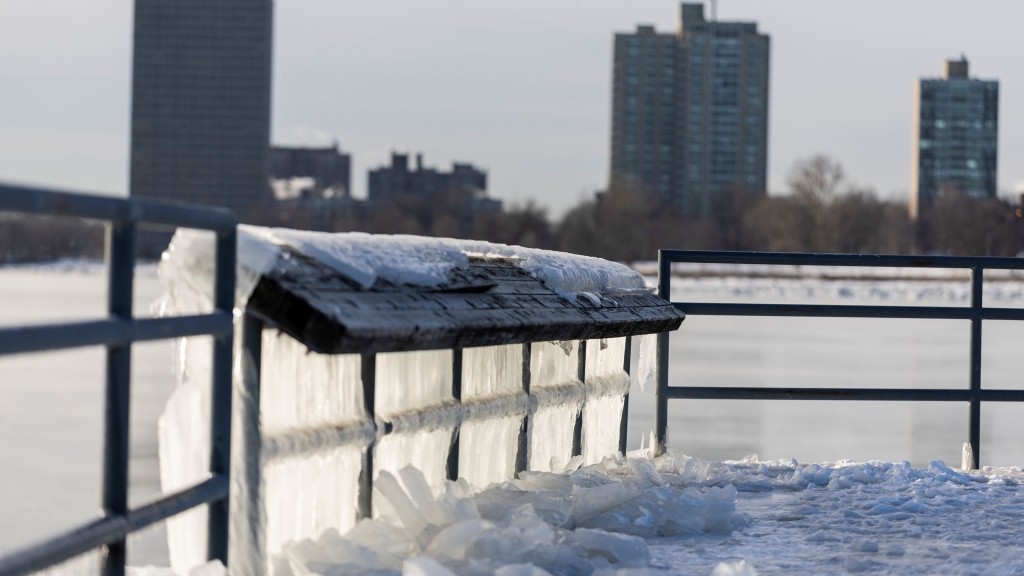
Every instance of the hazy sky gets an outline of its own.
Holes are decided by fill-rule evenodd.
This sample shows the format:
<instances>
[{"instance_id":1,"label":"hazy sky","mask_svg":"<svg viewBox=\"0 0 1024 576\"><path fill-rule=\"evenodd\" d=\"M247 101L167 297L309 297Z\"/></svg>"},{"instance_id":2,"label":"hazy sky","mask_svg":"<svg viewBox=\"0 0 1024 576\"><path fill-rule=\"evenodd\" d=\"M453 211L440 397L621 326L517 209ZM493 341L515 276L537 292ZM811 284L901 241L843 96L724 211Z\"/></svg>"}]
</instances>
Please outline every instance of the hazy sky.
<instances>
[{"instance_id":1,"label":"hazy sky","mask_svg":"<svg viewBox=\"0 0 1024 576\"><path fill-rule=\"evenodd\" d=\"M275 143L318 144L336 139L354 158L353 185L357 194L365 192L366 169L386 162L390 151L422 151L428 164L447 168L453 160L471 162L489 170L491 194L507 201L537 200L557 214L606 181L608 168L612 34L646 22L674 32L680 3L666 0L276 0L272 136ZM1001 81L999 182L1001 194L1024 189L1024 34L1024 1L948 0L720 0L719 19L755 20L772 41L771 70L769 176L772 193L785 192L785 177L794 161L822 151L840 160L852 178L886 196L906 196L910 171L912 87L916 77L940 75L943 59L967 54L973 75ZM131 0L0 0L0 179L124 195L128 176L132 7Z\"/></svg>"}]
</instances>

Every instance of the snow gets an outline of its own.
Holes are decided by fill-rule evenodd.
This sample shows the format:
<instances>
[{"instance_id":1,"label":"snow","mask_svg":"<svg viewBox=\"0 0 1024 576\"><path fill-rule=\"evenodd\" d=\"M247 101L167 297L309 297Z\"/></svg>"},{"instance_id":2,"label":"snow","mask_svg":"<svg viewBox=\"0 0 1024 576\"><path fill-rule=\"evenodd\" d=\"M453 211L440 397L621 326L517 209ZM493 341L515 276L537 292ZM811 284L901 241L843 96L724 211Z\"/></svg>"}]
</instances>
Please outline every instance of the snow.
<instances>
[{"instance_id":1,"label":"snow","mask_svg":"<svg viewBox=\"0 0 1024 576\"><path fill-rule=\"evenodd\" d=\"M273 562L282 574L676 574L683 573L746 576L773 573L844 574L854 572L897 574L959 573L1008 574L1024 571L1024 529L1018 521L1024 509L1021 468L962 472L937 461L926 468L884 462L803 464L792 461L759 462L755 457L729 462L708 462L674 452L652 460L637 451L625 459L619 456L567 473L528 472L515 480L479 489L463 481L448 484L436 498L427 493L422 476L409 467L396 476L382 474L377 497L390 501L396 515L361 521L344 535L330 529L318 537L288 544Z\"/></svg>"},{"instance_id":2,"label":"snow","mask_svg":"<svg viewBox=\"0 0 1024 576\"><path fill-rule=\"evenodd\" d=\"M581 295L593 299L605 294L647 290L643 276L624 265L596 258L551 251L475 241L400 235L372 235L364 233L328 233L248 226L239 226L240 246L239 257L243 266L259 271L266 246L289 246L344 274L365 288L370 288L379 277L396 284L434 287L444 282L450 270L466 268L470 256L507 258L513 260L548 286L569 298ZM254 240L264 245L260 250L252 246Z\"/></svg>"},{"instance_id":3,"label":"snow","mask_svg":"<svg viewBox=\"0 0 1024 576\"><path fill-rule=\"evenodd\" d=\"M673 486L646 476L632 476L628 462L619 456L567 474L538 472L523 473L522 478L479 490L463 480L448 483L443 493L436 497L429 493L423 477L414 467L401 470L400 479L389 473L381 473L374 491L389 503L395 514L361 522L344 536L330 530L317 538L288 544L273 562L282 574L394 574L409 573L410 566L424 574L492 574L499 570L512 574L589 574L597 570L647 567L650 563L649 547L643 536L691 534L730 529L746 520L735 513L735 489L712 487ZM649 463L647 470L657 478L658 474ZM359 551L341 555L338 550Z\"/></svg>"}]
</instances>

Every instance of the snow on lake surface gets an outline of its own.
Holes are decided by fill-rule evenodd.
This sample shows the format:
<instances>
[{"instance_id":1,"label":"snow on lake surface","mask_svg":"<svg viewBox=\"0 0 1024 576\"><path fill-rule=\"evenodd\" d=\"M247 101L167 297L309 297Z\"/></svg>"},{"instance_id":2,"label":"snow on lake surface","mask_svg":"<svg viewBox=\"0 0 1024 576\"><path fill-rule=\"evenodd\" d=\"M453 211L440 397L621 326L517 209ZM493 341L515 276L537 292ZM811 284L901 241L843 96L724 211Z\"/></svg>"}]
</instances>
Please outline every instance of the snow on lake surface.
<instances>
[{"instance_id":1,"label":"snow on lake surface","mask_svg":"<svg viewBox=\"0 0 1024 576\"><path fill-rule=\"evenodd\" d=\"M632 486L642 492L709 497L712 487L735 487L735 501L718 493L713 502L727 511L731 527L712 522L713 530L645 539L646 554L629 539L607 541L624 552L626 566L647 565L658 573L733 574L774 573L1007 574L1024 572L1021 469L989 469L966 475L936 461L957 464L966 434L966 406L948 404L674 401L670 406L670 446L702 459L679 456L654 462L666 487L622 462L555 477L545 489L523 492L524 486L451 496L474 505L488 526L471 540L486 551L512 529L544 538L548 533L525 511L515 516L527 499L540 519L554 507L573 506L572 487L586 478L588 491L604 484ZM672 383L693 385L965 387L967 379L967 322L930 321L702 318L690 317L672 338ZM94 517L99 499L102 378L102 350L89 350L0 358L0 511L0 554ZM963 305L967 294L964 283L925 281L795 281L719 278L677 281L675 299ZM105 302L102 268L80 266L0 269L0 326L102 317ZM132 499L136 504L159 491L156 475L155 421L173 384L170 343L140 345L134 353ZM1024 323L985 322L983 386L1016 389L1021 383L1018 358ZM1024 463L1020 438L1024 432L1018 406L997 405L984 407L982 462L1007 466ZM629 445L634 448L653 425L652 389L631 392ZM159 531L131 540L128 551L132 564L166 564L166 548ZM986 305L1017 306L1024 294L1024 283L992 282L986 292ZM146 315L159 290L153 269L143 269L136 279L136 314ZM598 514L609 522L625 519L642 529L648 520L636 510ZM566 545L599 568L608 557L586 555L586 541ZM431 574L429 560L409 562L406 573ZM429 551L431 538L416 540L413 556ZM543 574L508 564L501 574ZM548 523L556 541L567 524ZM521 499L520 505L488 505L502 499ZM460 573L474 573L468 564L453 563ZM647 574L639 566L622 573ZM705 518L693 510L688 518Z\"/></svg>"}]
</instances>

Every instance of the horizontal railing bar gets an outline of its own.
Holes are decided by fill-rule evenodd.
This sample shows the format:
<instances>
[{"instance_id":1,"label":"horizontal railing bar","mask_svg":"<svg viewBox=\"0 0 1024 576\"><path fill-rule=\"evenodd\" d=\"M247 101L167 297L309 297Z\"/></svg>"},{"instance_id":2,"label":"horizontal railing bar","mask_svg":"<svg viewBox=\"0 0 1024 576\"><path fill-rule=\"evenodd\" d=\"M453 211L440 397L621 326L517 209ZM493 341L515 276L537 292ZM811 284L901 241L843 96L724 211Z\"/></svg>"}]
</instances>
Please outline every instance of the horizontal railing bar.
<instances>
[{"instance_id":1,"label":"horizontal railing bar","mask_svg":"<svg viewBox=\"0 0 1024 576\"><path fill-rule=\"evenodd\" d=\"M707 315L726 316L757 316L802 317L887 318L920 319L971 319L972 309L965 307L890 306L840 305L786 304L709 303L687 303L675 301L673 306L691 316ZM997 310L1008 319L1011 315L1012 309L988 309L989 312ZM1020 310L1021 316L1024 317L1024 310Z\"/></svg>"},{"instance_id":2,"label":"horizontal railing bar","mask_svg":"<svg viewBox=\"0 0 1024 576\"><path fill-rule=\"evenodd\" d=\"M661 258L673 262L760 265L810 265L864 267L962 268L1011 269L1024 269L1024 259L1008 257L979 257L843 254L819 254L756 252L660 250Z\"/></svg>"},{"instance_id":3,"label":"horizontal railing bar","mask_svg":"<svg viewBox=\"0 0 1024 576\"><path fill-rule=\"evenodd\" d=\"M1004 308L981 308L981 318L985 320L1024 320L1024 309Z\"/></svg>"},{"instance_id":4,"label":"horizontal railing bar","mask_svg":"<svg viewBox=\"0 0 1024 576\"><path fill-rule=\"evenodd\" d=\"M226 312L216 312L212 314L190 316L138 319L130 321L112 319L71 323L0 328L0 355L15 354L92 346L110 346L123 345L132 342L167 339L207 334L217 336L229 333L232 329L232 315Z\"/></svg>"},{"instance_id":5,"label":"horizontal railing bar","mask_svg":"<svg viewBox=\"0 0 1024 576\"><path fill-rule=\"evenodd\" d=\"M225 312L215 312L210 314L156 318L136 319L132 322L131 337L132 341L147 341L203 335L221 336L230 333L233 328L233 318L231 313Z\"/></svg>"},{"instance_id":6,"label":"horizontal railing bar","mask_svg":"<svg viewBox=\"0 0 1024 576\"><path fill-rule=\"evenodd\" d=\"M904 389L832 388L767 388L670 386L667 391L671 399L774 400L847 400L870 401L970 401L972 392L968 389ZM1024 402L1024 390L1004 390L983 389L978 396L982 402Z\"/></svg>"},{"instance_id":7,"label":"horizontal railing bar","mask_svg":"<svg viewBox=\"0 0 1024 576\"><path fill-rule=\"evenodd\" d=\"M0 183L0 211L8 211L78 217L117 222L132 221L226 232L233 230L237 223L234 213L225 208L209 206L200 207L176 202L96 196L32 187Z\"/></svg>"},{"instance_id":8,"label":"horizontal railing bar","mask_svg":"<svg viewBox=\"0 0 1024 576\"><path fill-rule=\"evenodd\" d=\"M229 480L221 475L215 475L192 487L160 498L129 512L128 517L129 532L134 532L153 524L164 520L195 507L221 500L228 497L229 489Z\"/></svg>"},{"instance_id":9,"label":"horizontal railing bar","mask_svg":"<svg viewBox=\"0 0 1024 576\"><path fill-rule=\"evenodd\" d=\"M689 316L735 316L818 317L929 319L971 319L973 309L966 307L890 306L838 305L783 304L719 303L693 302L693 303L674 301L674 306ZM981 308L981 318L985 320L1024 320L1024 308Z\"/></svg>"},{"instance_id":10,"label":"horizontal railing bar","mask_svg":"<svg viewBox=\"0 0 1024 576\"><path fill-rule=\"evenodd\" d=\"M56 565L109 543L124 539L129 534L193 508L226 498L229 492L229 481L224 476L216 475L190 488L160 498L128 513L128 518L117 516L105 517L63 534L0 559L0 576L13 576L33 573Z\"/></svg>"},{"instance_id":11,"label":"horizontal railing bar","mask_svg":"<svg viewBox=\"0 0 1024 576\"><path fill-rule=\"evenodd\" d=\"M111 542L125 538L128 533L128 521L123 517L115 516L98 519L66 533L36 545L20 550L0 559L0 576L20 576L40 571L52 567Z\"/></svg>"},{"instance_id":12,"label":"horizontal railing bar","mask_svg":"<svg viewBox=\"0 0 1024 576\"><path fill-rule=\"evenodd\" d=\"M173 227L181 227L221 232L230 232L234 230L238 222L234 212L226 208L215 206L208 206L201 209L197 208L192 205L167 201L135 200L134 208L136 221L151 224L158 224Z\"/></svg>"},{"instance_id":13,"label":"horizontal railing bar","mask_svg":"<svg viewBox=\"0 0 1024 576\"><path fill-rule=\"evenodd\" d=\"M55 350L91 346L124 344L128 339L127 322L119 320L98 320L82 322L35 326L23 326L0 329L0 355Z\"/></svg>"},{"instance_id":14,"label":"horizontal railing bar","mask_svg":"<svg viewBox=\"0 0 1024 576\"><path fill-rule=\"evenodd\" d=\"M856 388L759 388L668 386L667 393L670 399L765 400L847 400L870 401L970 401L972 391L965 389L878 389ZM982 391L982 400L991 400L995 398L985 398L985 394L998 391ZM1020 399L1024 401L1024 393Z\"/></svg>"}]
</instances>

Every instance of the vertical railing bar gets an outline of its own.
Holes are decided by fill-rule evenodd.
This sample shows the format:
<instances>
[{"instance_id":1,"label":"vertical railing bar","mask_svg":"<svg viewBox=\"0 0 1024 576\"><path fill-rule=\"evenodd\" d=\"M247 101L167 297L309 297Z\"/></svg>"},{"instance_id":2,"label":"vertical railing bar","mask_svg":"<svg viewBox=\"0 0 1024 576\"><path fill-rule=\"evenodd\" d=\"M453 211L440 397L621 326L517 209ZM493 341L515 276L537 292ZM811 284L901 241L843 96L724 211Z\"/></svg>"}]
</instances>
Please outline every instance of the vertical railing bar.
<instances>
[{"instance_id":1,"label":"vertical railing bar","mask_svg":"<svg viewBox=\"0 0 1024 576\"><path fill-rule=\"evenodd\" d=\"M587 341L585 340L578 341L579 348L577 370L577 378L582 385L583 393L583 398L574 424L571 456L582 456L583 446L582 438L583 434L583 414L586 404L586 373Z\"/></svg>"},{"instance_id":2,"label":"vertical railing bar","mask_svg":"<svg viewBox=\"0 0 1024 576\"><path fill-rule=\"evenodd\" d=\"M531 383L532 379L531 366L532 344L527 342L522 345L522 389L527 399L527 406L521 424L518 437L518 443L514 471L516 478L522 472L526 471L529 466L529 449L531 412L533 408L533 403L531 393Z\"/></svg>"},{"instance_id":3,"label":"vertical railing bar","mask_svg":"<svg viewBox=\"0 0 1024 576\"><path fill-rule=\"evenodd\" d=\"M247 509L233 511L248 521L240 523L245 534L232 534L232 550L240 550L239 557L232 557L234 568L244 559L244 566L254 573L261 573L264 554L265 517L262 500L262 450L261 389L263 321L247 312L242 317L241 340L241 362L242 378L239 413L242 432L239 468L242 472L241 485L245 486L242 504Z\"/></svg>"},{"instance_id":4,"label":"vertical railing bar","mask_svg":"<svg viewBox=\"0 0 1024 576\"><path fill-rule=\"evenodd\" d=\"M453 429L452 437L447 460L447 466L446 471L448 480L454 481L458 479L459 475L460 441L460 431L463 423L461 416ZM463 349L455 349L453 352L453 357L451 391L452 398L460 407L460 417L461 415L462 385L463 371Z\"/></svg>"},{"instance_id":5,"label":"vertical railing bar","mask_svg":"<svg viewBox=\"0 0 1024 576\"><path fill-rule=\"evenodd\" d=\"M130 421L131 342L122 345L107 346L106 360L102 508L105 515L126 517L128 509L129 456L130 452ZM131 322L133 314L133 273L135 253L135 221L108 223L106 239L106 253L108 281L108 311L109 317ZM100 574L104 576L124 576L126 560L126 537L103 547L100 562Z\"/></svg>"},{"instance_id":6,"label":"vertical railing bar","mask_svg":"<svg viewBox=\"0 0 1024 576\"><path fill-rule=\"evenodd\" d=\"M657 376L655 426L655 445L652 447L655 455L663 454L666 449L667 441L668 378L669 333L658 333L657 338ZM663 251L659 251L658 264L658 295L665 300L671 300L671 270L672 258Z\"/></svg>"},{"instance_id":7,"label":"vertical railing bar","mask_svg":"<svg viewBox=\"0 0 1024 576\"><path fill-rule=\"evenodd\" d=\"M971 397L969 411L969 442L973 451L972 467L977 470L980 466L981 395L982 329L983 287L984 267L976 266L971 269L971 313L970 362L970 385Z\"/></svg>"},{"instance_id":8,"label":"vertical railing bar","mask_svg":"<svg viewBox=\"0 0 1024 576\"><path fill-rule=\"evenodd\" d=\"M623 403L620 421L619 440L619 452L625 457L627 450L628 422L629 402L629 389L628 387L623 399ZM631 352L632 336L625 336L625 347L623 363L623 369L630 380L631 370Z\"/></svg>"},{"instance_id":9,"label":"vertical railing bar","mask_svg":"<svg viewBox=\"0 0 1024 576\"><path fill-rule=\"evenodd\" d=\"M367 445L363 455L361 469L359 477L357 518L362 519L371 518L373 510L372 495L374 472L374 455L376 440L375 433ZM363 394L364 409L370 422L376 430L375 405L376 365L376 354L362 354L361 359L361 375Z\"/></svg>"},{"instance_id":10,"label":"vertical railing bar","mask_svg":"<svg viewBox=\"0 0 1024 576\"><path fill-rule=\"evenodd\" d=\"M210 470L211 474L224 476L230 483L232 410L233 330L213 339L214 350L212 372L211 411L211 437ZM216 311L232 314L234 309L237 233L236 228L217 235L214 301ZM228 550L230 515L230 497L208 505L208 531L207 554L208 560L220 560L224 565L228 565Z\"/></svg>"}]
</instances>

